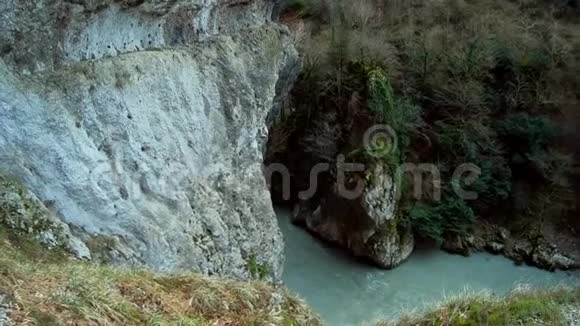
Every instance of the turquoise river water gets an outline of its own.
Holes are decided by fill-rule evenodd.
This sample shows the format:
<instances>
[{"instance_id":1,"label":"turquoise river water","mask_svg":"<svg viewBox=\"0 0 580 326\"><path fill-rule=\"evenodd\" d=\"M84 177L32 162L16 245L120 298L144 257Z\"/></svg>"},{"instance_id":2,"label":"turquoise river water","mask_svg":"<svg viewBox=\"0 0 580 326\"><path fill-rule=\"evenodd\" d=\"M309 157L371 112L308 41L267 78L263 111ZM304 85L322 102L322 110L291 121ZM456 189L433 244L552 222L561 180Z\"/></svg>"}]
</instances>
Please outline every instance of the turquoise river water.
<instances>
[{"instance_id":1,"label":"turquoise river water","mask_svg":"<svg viewBox=\"0 0 580 326\"><path fill-rule=\"evenodd\" d=\"M284 276L284 283L300 296L320 314L326 325L337 326L351 326L374 320L395 318L403 311L423 308L431 304L439 302L446 297L466 291L486 291L496 294L505 294L519 284L525 284L535 287L551 286L566 283L575 283L580 281L579 273L557 272L553 273L527 266L518 266L506 258L483 253L474 254L469 257L450 255L438 250L430 249L417 249L405 263L392 270L383 270L358 262L342 252L316 239L302 229L291 224L286 210L278 209L277 214L286 244L286 262Z\"/></svg>"}]
</instances>

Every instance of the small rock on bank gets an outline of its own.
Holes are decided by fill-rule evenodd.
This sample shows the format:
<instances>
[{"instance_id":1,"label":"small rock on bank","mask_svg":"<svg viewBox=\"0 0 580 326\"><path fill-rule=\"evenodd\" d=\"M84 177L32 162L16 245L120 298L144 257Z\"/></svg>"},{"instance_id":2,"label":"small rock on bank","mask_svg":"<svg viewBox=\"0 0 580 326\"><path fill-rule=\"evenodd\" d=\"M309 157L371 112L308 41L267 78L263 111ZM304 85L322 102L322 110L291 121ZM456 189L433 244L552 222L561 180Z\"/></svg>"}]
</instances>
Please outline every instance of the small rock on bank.
<instances>
[{"instance_id":1,"label":"small rock on bank","mask_svg":"<svg viewBox=\"0 0 580 326\"><path fill-rule=\"evenodd\" d=\"M9 306L5 296L1 295L0 296L0 326L5 326L9 325L8 313L9 311Z\"/></svg>"}]
</instances>

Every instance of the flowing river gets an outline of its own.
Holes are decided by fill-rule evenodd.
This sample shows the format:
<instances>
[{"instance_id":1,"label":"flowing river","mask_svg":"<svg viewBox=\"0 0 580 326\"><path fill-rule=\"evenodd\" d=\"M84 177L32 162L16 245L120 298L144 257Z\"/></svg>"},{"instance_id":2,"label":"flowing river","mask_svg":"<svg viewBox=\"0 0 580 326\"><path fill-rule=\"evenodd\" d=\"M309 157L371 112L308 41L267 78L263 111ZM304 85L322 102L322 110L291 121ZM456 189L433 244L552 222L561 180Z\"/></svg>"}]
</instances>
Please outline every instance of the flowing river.
<instances>
[{"instance_id":1,"label":"flowing river","mask_svg":"<svg viewBox=\"0 0 580 326\"><path fill-rule=\"evenodd\" d=\"M302 229L291 224L288 217L289 211L278 208L277 213L286 244L286 262L284 276L284 281L288 287L298 294L320 314L327 326L357 325L366 321L395 318L403 311L411 309L420 309L430 304L439 302L446 297L461 293L466 290L473 291L485 290L495 294L505 294L519 284L528 284L535 287L549 286L580 281L579 273L557 272L553 273L526 266L518 266L506 258L478 252L469 257L450 255L438 250L428 249L416 249L414 253L405 263L393 270L382 270L358 262L342 252L316 239Z\"/></svg>"}]
</instances>

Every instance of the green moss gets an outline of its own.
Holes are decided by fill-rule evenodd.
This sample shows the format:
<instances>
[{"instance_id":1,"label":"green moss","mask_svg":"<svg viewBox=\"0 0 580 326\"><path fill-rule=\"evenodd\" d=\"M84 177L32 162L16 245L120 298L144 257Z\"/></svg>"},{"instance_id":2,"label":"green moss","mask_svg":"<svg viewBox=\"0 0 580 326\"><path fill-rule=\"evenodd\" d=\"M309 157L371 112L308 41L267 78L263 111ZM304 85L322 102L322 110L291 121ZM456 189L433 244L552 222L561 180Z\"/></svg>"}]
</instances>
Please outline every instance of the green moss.
<instances>
[{"instance_id":1,"label":"green moss","mask_svg":"<svg viewBox=\"0 0 580 326\"><path fill-rule=\"evenodd\" d=\"M61 226L57 225L50 220L49 211L37 200L17 181L6 176L0 175L0 228L11 229L13 233L29 238L43 241L46 245L54 248L63 249L67 246L67 239Z\"/></svg>"},{"instance_id":2,"label":"green moss","mask_svg":"<svg viewBox=\"0 0 580 326\"><path fill-rule=\"evenodd\" d=\"M17 249L15 256L22 260L31 260L39 262L52 263L59 263L67 260L69 256L66 250L62 248L53 248L51 251L42 245L33 237L31 235L19 232L0 224L0 243L9 244L12 248Z\"/></svg>"},{"instance_id":3,"label":"green moss","mask_svg":"<svg viewBox=\"0 0 580 326\"><path fill-rule=\"evenodd\" d=\"M368 93L368 108L373 112L382 114L384 119L388 121L388 118L395 109L394 91L384 70L376 65L368 65L364 64L362 68L365 72L367 81Z\"/></svg>"},{"instance_id":4,"label":"green moss","mask_svg":"<svg viewBox=\"0 0 580 326\"><path fill-rule=\"evenodd\" d=\"M394 236L398 238L399 236L398 228L396 220L393 220L386 224L385 230L389 236Z\"/></svg>"},{"instance_id":5,"label":"green moss","mask_svg":"<svg viewBox=\"0 0 580 326\"><path fill-rule=\"evenodd\" d=\"M252 278L258 280L263 280L267 279L271 272L270 266L266 263L260 263L257 258L256 254L251 254L247 259L247 268Z\"/></svg>"},{"instance_id":6,"label":"green moss","mask_svg":"<svg viewBox=\"0 0 580 326\"><path fill-rule=\"evenodd\" d=\"M27 87L33 87L38 89L45 93L49 94L55 91L61 91L67 94L74 94L78 93L78 86L84 81L89 81L98 79L94 62L86 61L60 67L56 70L42 73L35 82L28 83ZM75 107L65 106L65 109L78 119L81 114L81 107Z\"/></svg>"},{"instance_id":7,"label":"green moss","mask_svg":"<svg viewBox=\"0 0 580 326\"><path fill-rule=\"evenodd\" d=\"M405 97L396 96L388 75L381 66L367 63L356 63L354 70L359 72L366 82L366 100L368 109L371 113L376 114L378 119L377 124L382 124L373 135L375 141L370 144L364 144L366 152L368 158L380 160L391 174L396 175L397 170L403 161L411 143L411 134L421 127L422 123L421 113L422 109L412 101Z\"/></svg>"}]
</instances>

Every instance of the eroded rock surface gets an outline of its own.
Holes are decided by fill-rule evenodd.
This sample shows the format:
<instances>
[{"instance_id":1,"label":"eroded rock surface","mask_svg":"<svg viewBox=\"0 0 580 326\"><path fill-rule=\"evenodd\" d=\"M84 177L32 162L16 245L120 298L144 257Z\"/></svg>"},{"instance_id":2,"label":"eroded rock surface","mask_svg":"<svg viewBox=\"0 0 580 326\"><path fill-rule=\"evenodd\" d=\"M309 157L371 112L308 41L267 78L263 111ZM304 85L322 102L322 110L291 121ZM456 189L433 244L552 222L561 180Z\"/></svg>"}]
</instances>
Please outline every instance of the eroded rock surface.
<instances>
[{"instance_id":1,"label":"eroded rock surface","mask_svg":"<svg viewBox=\"0 0 580 326\"><path fill-rule=\"evenodd\" d=\"M7 300L4 295L0 294L0 326L10 325L10 321L8 317L9 310L9 306Z\"/></svg>"},{"instance_id":2,"label":"eroded rock surface","mask_svg":"<svg viewBox=\"0 0 580 326\"><path fill-rule=\"evenodd\" d=\"M0 229L6 227L19 234L24 235L37 241L50 249L61 249L67 251L77 258L82 259L91 259L90 251L83 242L72 234L68 226L59 219L31 192L17 182L0 174Z\"/></svg>"},{"instance_id":3,"label":"eroded rock surface","mask_svg":"<svg viewBox=\"0 0 580 326\"><path fill-rule=\"evenodd\" d=\"M443 244L443 249L451 253L468 256L472 250L479 251L485 251L495 254L499 254L503 255L519 264L525 263L540 268L548 270L568 270L579 269L580 265L575 257L577 256L577 251L571 250L564 250L563 246L557 244L557 242L551 241L541 233L536 233L535 237L528 234L518 234L498 225L480 221L475 229L474 234L467 237L448 237ZM570 235L562 236L563 239Z\"/></svg>"},{"instance_id":4,"label":"eroded rock surface","mask_svg":"<svg viewBox=\"0 0 580 326\"><path fill-rule=\"evenodd\" d=\"M399 186L393 169L382 159L372 157L365 152L364 136L368 129L382 122L380 115L363 107L341 110L332 105L319 107L316 112L311 112L300 105L301 97L294 95L295 108L290 108L288 116L277 123L271 131L266 163L271 167L284 167L278 170L288 169L285 178L276 168L269 179L274 200L282 203L286 201L294 203L294 210L290 217L293 223L301 225L324 240L331 242L345 249L355 256L365 259L383 268L393 268L403 262L413 251L414 239L408 222L403 221L398 210Z\"/></svg>"},{"instance_id":5,"label":"eroded rock surface","mask_svg":"<svg viewBox=\"0 0 580 326\"><path fill-rule=\"evenodd\" d=\"M274 1L160 0L132 1L14 1L1 2L0 44L0 171L25 185L89 248L93 257L124 264L148 266L156 270L191 270L240 278L249 278L248 259L269 271L269 278L278 279L281 273L283 244L261 168L268 116L299 68L298 58L286 29L270 21Z\"/></svg>"},{"instance_id":6,"label":"eroded rock surface","mask_svg":"<svg viewBox=\"0 0 580 326\"><path fill-rule=\"evenodd\" d=\"M361 196L353 199L344 198L336 187L328 194L321 199L319 205L313 212L309 212L303 207L304 203L298 205L294 219L298 223L303 221L307 228L322 238L346 248L357 257L364 258L384 268L392 268L397 266L405 260L412 253L414 246L414 240L410 228L401 224L397 217L397 186L389 172L384 170L380 164L366 173L372 175L366 183L364 192Z\"/></svg>"}]
</instances>

